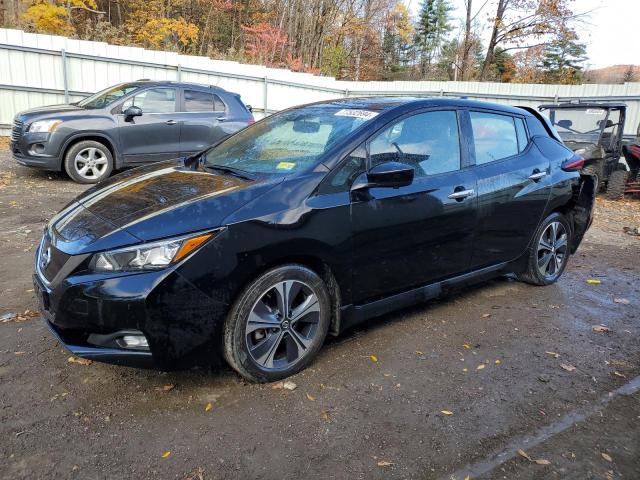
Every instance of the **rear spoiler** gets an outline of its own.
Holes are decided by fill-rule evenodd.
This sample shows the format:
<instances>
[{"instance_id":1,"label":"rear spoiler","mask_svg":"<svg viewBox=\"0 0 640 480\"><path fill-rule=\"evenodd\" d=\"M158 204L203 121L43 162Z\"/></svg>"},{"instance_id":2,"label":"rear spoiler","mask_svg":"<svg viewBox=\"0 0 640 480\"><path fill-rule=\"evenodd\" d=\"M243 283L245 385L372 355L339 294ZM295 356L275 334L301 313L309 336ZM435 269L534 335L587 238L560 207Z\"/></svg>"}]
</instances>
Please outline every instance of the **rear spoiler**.
<instances>
[{"instance_id":1,"label":"rear spoiler","mask_svg":"<svg viewBox=\"0 0 640 480\"><path fill-rule=\"evenodd\" d=\"M524 106L518 106L516 107L524 110L536 117L543 125L549 136L562 143L563 141L555 129L551 124L548 119L544 116L538 111L532 107Z\"/></svg>"}]
</instances>

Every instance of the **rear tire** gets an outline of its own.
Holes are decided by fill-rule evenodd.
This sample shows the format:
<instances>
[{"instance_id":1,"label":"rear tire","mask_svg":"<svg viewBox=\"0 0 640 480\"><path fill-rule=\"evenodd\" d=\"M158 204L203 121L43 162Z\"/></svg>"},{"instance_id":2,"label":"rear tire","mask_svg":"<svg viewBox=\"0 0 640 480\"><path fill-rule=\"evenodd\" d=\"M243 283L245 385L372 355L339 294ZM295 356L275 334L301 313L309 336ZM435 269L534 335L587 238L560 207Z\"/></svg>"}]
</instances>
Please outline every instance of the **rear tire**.
<instances>
[{"instance_id":1,"label":"rear tire","mask_svg":"<svg viewBox=\"0 0 640 480\"><path fill-rule=\"evenodd\" d=\"M548 216L538 228L526 253L527 259L527 266L524 272L517 274L518 279L527 283L540 286L554 284L563 273L568 261L572 235L571 225L562 213L555 212Z\"/></svg>"},{"instance_id":2,"label":"rear tire","mask_svg":"<svg viewBox=\"0 0 640 480\"><path fill-rule=\"evenodd\" d=\"M113 157L110 151L104 144L90 140L85 140L72 145L66 153L64 163L65 169L68 175L76 182L84 184L91 184L96 183L109 177L113 169Z\"/></svg>"},{"instance_id":3,"label":"rear tire","mask_svg":"<svg viewBox=\"0 0 640 480\"><path fill-rule=\"evenodd\" d=\"M580 173L586 175L591 175L595 178L596 192L597 193L599 192L602 186L602 178L601 169L594 165L589 165L584 167Z\"/></svg>"},{"instance_id":4,"label":"rear tire","mask_svg":"<svg viewBox=\"0 0 640 480\"><path fill-rule=\"evenodd\" d=\"M609 178L607 186L606 194L606 198L613 200L618 200L623 198L627 180L628 178L628 171L621 169L612 172Z\"/></svg>"},{"instance_id":5,"label":"rear tire","mask_svg":"<svg viewBox=\"0 0 640 480\"><path fill-rule=\"evenodd\" d=\"M325 283L315 272L301 265L289 264L266 271L245 288L229 312L224 329L224 357L231 367L247 380L254 382L271 382L293 375L306 367L316 356L323 344L329 327L331 315L331 299Z\"/></svg>"}]
</instances>

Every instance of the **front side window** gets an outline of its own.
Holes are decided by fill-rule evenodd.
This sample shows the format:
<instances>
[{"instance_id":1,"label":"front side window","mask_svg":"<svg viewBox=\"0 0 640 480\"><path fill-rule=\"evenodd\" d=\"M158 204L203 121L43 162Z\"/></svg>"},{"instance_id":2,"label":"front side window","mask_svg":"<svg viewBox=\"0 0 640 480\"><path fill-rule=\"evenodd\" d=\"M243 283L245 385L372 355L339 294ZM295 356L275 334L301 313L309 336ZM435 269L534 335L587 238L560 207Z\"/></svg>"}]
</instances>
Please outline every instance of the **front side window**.
<instances>
[{"instance_id":1,"label":"front side window","mask_svg":"<svg viewBox=\"0 0 640 480\"><path fill-rule=\"evenodd\" d=\"M482 112L470 112L470 116L474 140L476 164L480 165L512 156L518 154L519 150L517 134L513 116Z\"/></svg>"},{"instance_id":2,"label":"front side window","mask_svg":"<svg viewBox=\"0 0 640 480\"><path fill-rule=\"evenodd\" d=\"M366 110L321 106L302 107L272 115L261 121L240 131L206 153L206 165L213 166L229 167L253 173L290 174L314 166L324 153L359 127L376 116L377 112Z\"/></svg>"},{"instance_id":3,"label":"front side window","mask_svg":"<svg viewBox=\"0 0 640 480\"><path fill-rule=\"evenodd\" d=\"M436 174L458 170L460 166L460 148L457 116L455 111L433 111L410 116L396 123L386 129L369 143L370 168L382 163L392 161L404 163L414 167L416 177Z\"/></svg>"},{"instance_id":4,"label":"front side window","mask_svg":"<svg viewBox=\"0 0 640 480\"><path fill-rule=\"evenodd\" d=\"M193 90L185 90L184 94L185 112L201 112L222 111L226 111L224 104L217 94Z\"/></svg>"},{"instance_id":5,"label":"front side window","mask_svg":"<svg viewBox=\"0 0 640 480\"><path fill-rule=\"evenodd\" d=\"M153 88L144 91L126 100L122 105L122 111L126 110L129 106L136 106L142 109L143 114L148 113L172 113L176 111L176 90L172 88Z\"/></svg>"}]
</instances>

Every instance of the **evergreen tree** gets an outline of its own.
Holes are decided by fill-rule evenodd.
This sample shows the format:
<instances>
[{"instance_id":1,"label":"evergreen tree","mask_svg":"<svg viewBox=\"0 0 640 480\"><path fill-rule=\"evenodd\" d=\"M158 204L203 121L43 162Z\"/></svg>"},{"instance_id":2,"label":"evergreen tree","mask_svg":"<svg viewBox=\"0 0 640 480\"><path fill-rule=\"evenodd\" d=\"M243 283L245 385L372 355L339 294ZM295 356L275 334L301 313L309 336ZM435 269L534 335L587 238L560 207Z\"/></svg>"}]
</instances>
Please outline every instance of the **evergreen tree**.
<instances>
[{"instance_id":1,"label":"evergreen tree","mask_svg":"<svg viewBox=\"0 0 640 480\"><path fill-rule=\"evenodd\" d=\"M573 30L568 30L563 32L545 47L539 67L543 69L547 82L554 83L572 84L579 83L582 78L582 63L587 59L586 54L586 46L578 41L577 35Z\"/></svg>"},{"instance_id":2,"label":"evergreen tree","mask_svg":"<svg viewBox=\"0 0 640 480\"><path fill-rule=\"evenodd\" d=\"M451 29L450 20L450 14L452 7L447 0L424 0L420 8L419 17L417 22L415 43L420 59L420 66L421 74L424 78L428 73L429 68L437 59L445 41L445 38Z\"/></svg>"}]
</instances>

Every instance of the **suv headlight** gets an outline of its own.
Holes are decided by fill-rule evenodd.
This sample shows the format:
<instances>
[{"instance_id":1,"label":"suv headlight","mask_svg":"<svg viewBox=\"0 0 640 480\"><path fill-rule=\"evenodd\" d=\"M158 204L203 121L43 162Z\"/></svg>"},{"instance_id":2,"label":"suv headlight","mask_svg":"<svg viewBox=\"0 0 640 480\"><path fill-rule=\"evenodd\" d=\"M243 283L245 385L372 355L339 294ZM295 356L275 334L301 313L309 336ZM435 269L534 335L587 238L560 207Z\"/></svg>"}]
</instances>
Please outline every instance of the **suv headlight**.
<instances>
[{"instance_id":1,"label":"suv headlight","mask_svg":"<svg viewBox=\"0 0 640 480\"><path fill-rule=\"evenodd\" d=\"M46 120L36 121L30 124L27 131L31 133L46 132L50 133L55 131L59 124L62 123L62 120L56 119Z\"/></svg>"},{"instance_id":2,"label":"suv headlight","mask_svg":"<svg viewBox=\"0 0 640 480\"><path fill-rule=\"evenodd\" d=\"M210 239L218 234L222 230L217 230L192 236L176 238L99 253L94 256L89 266L93 271L101 272L158 270L179 262L202 246Z\"/></svg>"}]
</instances>

